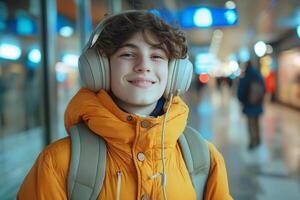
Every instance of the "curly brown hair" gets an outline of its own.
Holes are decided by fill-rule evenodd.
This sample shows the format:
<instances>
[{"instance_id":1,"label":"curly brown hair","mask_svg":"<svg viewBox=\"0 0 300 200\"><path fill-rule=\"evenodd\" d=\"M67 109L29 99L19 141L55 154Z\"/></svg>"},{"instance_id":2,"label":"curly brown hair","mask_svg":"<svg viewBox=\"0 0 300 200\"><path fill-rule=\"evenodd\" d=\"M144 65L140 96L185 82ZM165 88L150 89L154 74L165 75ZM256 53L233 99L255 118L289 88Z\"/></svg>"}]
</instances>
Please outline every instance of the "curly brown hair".
<instances>
[{"instance_id":1,"label":"curly brown hair","mask_svg":"<svg viewBox=\"0 0 300 200\"><path fill-rule=\"evenodd\" d=\"M121 45L136 33L138 32L142 32L145 39L150 45L151 43L144 32L148 31L155 35L159 41L159 45L167 54L170 59L178 59L185 58L187 53L187 44L186 37L183 31L177 27L173 28L162 20L162 19L155 15L146 11L134 11L130 12L125 12L109 18L104 22L104 27L100 34L99 38L96 42L96 47L100 49L108 58L115 53L121 46Z\"/></svg>"}]
</instances>

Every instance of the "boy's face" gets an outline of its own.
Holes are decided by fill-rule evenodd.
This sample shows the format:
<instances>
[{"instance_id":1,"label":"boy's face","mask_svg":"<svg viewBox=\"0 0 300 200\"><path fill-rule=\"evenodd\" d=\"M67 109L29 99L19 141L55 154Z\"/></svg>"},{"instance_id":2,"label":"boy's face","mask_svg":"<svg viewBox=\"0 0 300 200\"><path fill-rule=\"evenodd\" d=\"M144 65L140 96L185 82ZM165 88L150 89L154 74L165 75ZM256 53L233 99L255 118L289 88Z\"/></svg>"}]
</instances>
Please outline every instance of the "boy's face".
<instances>
[{"instance_id":1,"label":"boy's face","mask_svg":"<svg viewBox=\"0 0 300 200\"><path fill-rule=\"evenodd\" d=\"M125 42L121 46L110 58L111 82L111 90L123 108L135 106L140 107L151 107L155 108L156 103L162 96L166 88L168 73L168 57L165 51L157 47L152 46L146 42L141 32L138 32ZM159 44L156 36L146 31L147 40L148 40L153 44Z\"/></svg>"}]
</instances>

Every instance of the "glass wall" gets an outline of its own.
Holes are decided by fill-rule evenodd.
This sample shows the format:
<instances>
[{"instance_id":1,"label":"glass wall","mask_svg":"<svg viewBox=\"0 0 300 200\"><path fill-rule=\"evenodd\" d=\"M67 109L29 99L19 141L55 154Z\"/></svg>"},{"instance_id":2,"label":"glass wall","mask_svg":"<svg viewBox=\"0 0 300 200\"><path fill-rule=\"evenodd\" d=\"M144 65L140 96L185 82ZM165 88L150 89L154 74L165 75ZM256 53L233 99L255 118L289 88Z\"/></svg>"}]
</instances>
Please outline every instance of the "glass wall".
<instances>
[{"instance_id":1,"label":"glass wall","mask_svg":"<svg viewBox=\"0 0 300 200\"><path fill-rule=\"evenodd\" d=\"M38 19L40 15L39 8L39 1L30 0L18 1L10 1L0 1L0 178L0 199L13 199L20 183L43 146L42 114L41 110L42 96L41 62L40 41L39 42L40 29Z\"/></svg>"},{"instance_id":2,"label":"glass wall","mask_svg":"<svg viewBox=\"0 0 300 200\"><path fill-rule=\"evenodd\" d=\"M2 24L0 35L0 88L1 99L0 116L1 137L25 131L35 127L41 126L41 119L39 111L41 92L40 76L41 68L40 62L41 60L39 37L39 30L37 21L38 9L36 14L27 1L23 1L22 5L16 6L12 9L10 8L10 4L5 2L0 2L0 14L1 12L0 24Z\"/></svg>"},{"instance_id":3,"label":"glass wall","mask_svg":"<svg viewBox=\"0 0 300 200\"><path fill-rule=\"evenodd\" d=\"M64 137L67 135L64 129L64 124L63 115L68 102L80 87L77 65L78 58L81 52L79 42L80 34L83 30L78 21L80 14L77 2L86 2L83 0L80 1L58 0L53 3L58 10L48 8L47 12L51 14L56 13L56 17L54 25L53 45L55 49L48 49L48 52L54 51L50 61L54 65L48 66L43 63L43 58L49 55L43 55L42 36L42 26L40 25L42 18L47 16L41 10L40 0L0 0L0 178L0 199L15 199L17 191L22 181L38 155L46 145L46 138L50 138L54 140ZM45 98L46 89L51 84L45 79L44 70L54 71L55 75L54 86L54 102L52 98L50 103L55 105L55 116L47 120L45 109L47 105ZM107 13L108 2L106 1L91 1L90 8L91 18L94 24L99 20ZM55 126L50 135L46 134L46 123L50 123L50 121L54 121ZM91 23L91 21L86 21L86 23Z\"/></svg>"}]
</instances>

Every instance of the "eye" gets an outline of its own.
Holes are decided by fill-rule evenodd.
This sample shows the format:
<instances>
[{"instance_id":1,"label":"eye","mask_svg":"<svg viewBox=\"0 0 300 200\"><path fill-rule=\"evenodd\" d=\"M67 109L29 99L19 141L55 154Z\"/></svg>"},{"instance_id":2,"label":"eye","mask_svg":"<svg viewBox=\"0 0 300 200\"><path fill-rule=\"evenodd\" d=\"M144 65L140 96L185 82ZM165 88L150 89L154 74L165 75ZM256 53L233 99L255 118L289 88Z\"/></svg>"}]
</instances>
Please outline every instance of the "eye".
<instances>
[{"instance_id":1,"label":"eye","mask_svg":"<svg viewBox=\"0 0 300 200\"><path fill-rule=\"evenodd\" d=\"M155 54L150 57L157 60L165 60L166 58L166 57L160 54Z\"/></svg>"},{"instance_id":2,"label":"eye","mask_svg":"<svg viewBox=\"0 0 300 200\"><path fill-rule=\"evenodd\" d=\"M119 57L127 59L135 58L137 56L133 53L129 52L123 52L125 53L120 53Z\"/></svg>"}]
</instances>

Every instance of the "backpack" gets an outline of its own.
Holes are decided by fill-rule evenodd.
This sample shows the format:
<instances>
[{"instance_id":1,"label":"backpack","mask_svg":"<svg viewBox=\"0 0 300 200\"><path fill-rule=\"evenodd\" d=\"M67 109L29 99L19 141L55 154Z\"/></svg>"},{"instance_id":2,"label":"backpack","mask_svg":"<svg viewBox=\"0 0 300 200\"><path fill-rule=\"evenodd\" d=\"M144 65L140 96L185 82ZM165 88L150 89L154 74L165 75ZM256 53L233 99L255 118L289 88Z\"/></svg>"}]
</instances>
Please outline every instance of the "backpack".
<instances>
[{"instance_id":1,"label":"backpack","mask_svg":"<svg viewBox=\"0 0 300 200\"><path fill-rule=\"evenodd\" d=\"M75 200L83 200L87 199L92 200L96 200L101 190L105 176L106 158L107 149L106 148L106 142L99 136L95 134L83 123L80 123L70 128L71 146L71 159L68 178L68 199ZM178 140L184 160L190 176L193 185L196 192L197 200L202 200L204 196L205 187L210 168L210 156L207 143L197 131L191 127L187 126L183 133Z\"/></svg>"},{"instance_id":2,"label":"backpack","mask_svg":"<svg viewBox=\"0 0 300 200\"><path fill-rule=\"evenodd\" d=\"M246 91L246 97L247 95L246 102L246 103L252 105L258 105L262 103L263 102L263 98L265 93L263 84L257 79L251 79L248 84Z\"/></svg>"}]
</instances>

